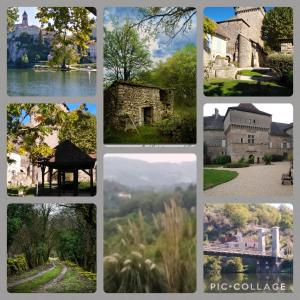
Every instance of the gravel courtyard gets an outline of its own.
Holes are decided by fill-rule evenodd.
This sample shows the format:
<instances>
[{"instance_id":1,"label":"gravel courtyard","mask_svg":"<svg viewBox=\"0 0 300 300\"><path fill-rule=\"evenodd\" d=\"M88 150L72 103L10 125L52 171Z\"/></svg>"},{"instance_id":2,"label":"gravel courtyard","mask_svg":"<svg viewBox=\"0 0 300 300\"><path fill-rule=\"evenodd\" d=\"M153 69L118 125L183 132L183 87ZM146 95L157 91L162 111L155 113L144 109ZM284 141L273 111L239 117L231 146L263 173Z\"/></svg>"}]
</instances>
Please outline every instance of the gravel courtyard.
<instances>
[{"instance_id":1,"label":"gravel courtyard","mask_svg":"<svg viewBox=\"0 0 300 300\"><path fill-rule=\"evenodd\" d=\"M236 171L240 174L235 179L210 189L204 191L205 196L292 196L293 190L293 186L287 181L284 186L281 183L281 175L289 172L290 162L278 162L271 165L255 165L245 168L216 168L222 170L227 170Z\"/></svg>"}]
</instances>

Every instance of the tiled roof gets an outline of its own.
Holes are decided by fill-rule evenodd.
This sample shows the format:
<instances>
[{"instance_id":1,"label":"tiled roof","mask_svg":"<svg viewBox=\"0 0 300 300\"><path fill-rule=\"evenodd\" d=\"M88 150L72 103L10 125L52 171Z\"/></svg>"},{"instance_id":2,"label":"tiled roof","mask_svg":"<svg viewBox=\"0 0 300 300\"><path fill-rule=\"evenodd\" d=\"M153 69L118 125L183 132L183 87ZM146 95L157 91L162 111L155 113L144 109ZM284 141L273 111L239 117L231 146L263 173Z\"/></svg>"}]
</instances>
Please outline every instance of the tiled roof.
<instances>
[{"instance_id":1,"label":"tiled roof","mask_svg":"<svg viewBox=\"0 0 300 300\"><path fill-rule=\"evenodd\" d=\"M224 130L224 117L219 115L218 116L212 115L214 116L208 116L204 117L204 130Z\"/></svg>"},{"instance_id":2,"label":"tiled roof","mask_svg":"<svg viewBox=\"0 0 300 300\"><path fill-rule=\"evenodd\" d=\"M271 127L271 135L276 136L288 136L288 133L287 135L286 130L292 127L292 124L281 123L277 122L272 122Z\"/></svg>"},{"instance_id":3,"label":"tiled roof","mask_svg":"<svg viewBox=\"0 0 300 300\"><path fill-rule=\"evenodd\" d=\"M252 103L242 103L235 107L229 107L226 112L225 117L225 119L227 115L230 110L234 110L248 112L262 115L271 116L273 116L272 115L265 112L261 111L255 107Z\"/></svg>"}]
</instances>

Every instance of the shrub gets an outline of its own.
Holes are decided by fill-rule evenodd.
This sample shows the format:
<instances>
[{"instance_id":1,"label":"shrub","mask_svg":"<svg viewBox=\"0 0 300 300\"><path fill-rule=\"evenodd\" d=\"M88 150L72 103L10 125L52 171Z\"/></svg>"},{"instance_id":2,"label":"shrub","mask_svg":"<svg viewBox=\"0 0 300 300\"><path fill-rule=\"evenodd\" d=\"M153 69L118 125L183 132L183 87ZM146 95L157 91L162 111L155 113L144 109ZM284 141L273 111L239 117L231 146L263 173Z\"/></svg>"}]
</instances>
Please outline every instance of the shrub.
<instances>
[{"instance_id":1,"label":"shrub","mask_svg":"<svg viewBox=\"0 0 300 300\"><path fill-rule=\"evenodd\" d=\"M224 166L224 167L229 168L240 168L249 167L249 163L245 162L236 162L232 163L229 163L225 165Z\"/></svg>"},{"instance_id":2,"label":"shrub","mask_svg":"<svg viewBox=\"0 0 300 300\"><path fill-rule=\"evenodd\" d=\"M188 115L183 116L176 116L172 118L165 119L156 124L159 131L163 136L170 137L171 141L174 143L182 144L183 143L191 144L196 143L196 117Z\"/></svg>"},{"instance_id":3,"label":"shrub","mask_svg":"<svg viewBox=\"0 0 300 300\"><path fill-rule=\"evenodd\" d=\"M245 160L244 156L237 162L241 163L245 162Z\"/></svg>"},{"instance_id":4,"label":"shrub","mask_svg":"<svg viewBox=\"0 0 300 300\"><path fill-rule=\"evenodd\" d=\"M231 162L231 157L227 155L221 155L219 156L213 160L214 165L215 164L219 164L223 165Z\"/></svg>"},{"instance_id":5,"label":"shrub","mask_svg":"<svg viewBox=\"0 0 300 300\"><path fill-rule=\"evenodd\" d=\"M7 271L8 275L12 275L17 274L24 272L28 270L28 265L26 259L24 255L19 255L13 258L8 258L7 261Z\"/></svg>"},{"instance_id":6,"label":"shrub","mask_svg":"<svg viewBox=\"0 0 300 300\"><path fill-rule=\"evenodd\" d=\"M293 56L291 55L279 53L274 53L269 55L267 60L267 64L273 71L278 77L280 81L281 82L285 85L292 88L293 86Z\"/></svg>"},{"instance_id":7,"label":"shrub","mask_svg":"<svg viewBox=\"0 0 300 300\"><path fill-rule=\"evenodd\" d=\"M276 162L283 161L284 157L283 155L273 154L271 156L272 162Z\"/></svg>"},{"instance_id":8,"label":"shrub","mask_svg":"<svg viewBox=\"0 0 300 300\"><path fill-rule=\"evenodd\" d=\"M263 162L264 161L266 165L270 165L272 161L272 155L268 154L265 154L263 158Z\"/></svg>"},{"instance_id":9,"label":"shrub","mask_svg":"<svg viewBox=\"0 0 300 300\"><path fill-rule=\"evenodd\" d=\"M248 159L248 163L250 164L254 164L254 156L250 156Z\"/></svg>"}]
</instances>

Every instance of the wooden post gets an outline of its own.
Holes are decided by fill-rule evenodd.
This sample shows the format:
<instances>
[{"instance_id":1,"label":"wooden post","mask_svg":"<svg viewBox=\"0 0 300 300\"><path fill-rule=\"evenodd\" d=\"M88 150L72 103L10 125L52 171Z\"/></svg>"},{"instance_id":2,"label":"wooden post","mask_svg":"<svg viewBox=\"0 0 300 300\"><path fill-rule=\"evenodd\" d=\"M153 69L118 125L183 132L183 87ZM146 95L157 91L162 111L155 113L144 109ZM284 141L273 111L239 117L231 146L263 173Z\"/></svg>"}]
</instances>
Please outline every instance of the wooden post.
<instances>
[{"instance_id":1,"label":"wooden post","mask_svg":"<svg viewBox=\"0 0 300 300\"><path fill-rule=\"evenodd\" d=\"M50 188L50 192L51 192L52 184L52 179L53 169L51 168L49 168L49 179L50 183L49 184Z\"/></svg>"},{"instance_id":2,"label":"wooden post","mask_svg":"<svg viewBox=\"0 0 300 300\"><path fill-rule=\"evenodd\" d=\"M74 189L73 193L75 197L76 196L78 195L78 169L77 169L73 171L73 183Z\"/></svg>"},{"instance_id":3,"label":"wooden post","mask_svg":"<svg viewBox=\"0 0 300 300\"><path fill-rule=\"evenodd\" d=\"M93 169L90 169L90 193L92 197L93 195Z\"/></svg>"},{"instance_id":4,"label":"wooden post","mask_svg":"<svg viewBox=\"0 0 300 300\"><path fill-rule=\"evenodd\" d=\"M57 170L57 174L58 188L58 195L61 196L61 170Z\"/></svg>"},{"instance_id":5,"label":"wooden post","mask_svg":"<svg viewBox=\"0 0 300 300\"><path fill-rule=\"evenodd\" d=\"M42 188L44 188L44 182L45 170L45 166L43 165L41 165L42 177Z\"/></svg>"},{"instance_id":6,"label":"wooden post","mask_svg":"<svg viewBox=\"0 0 300 300\"><path fill-rule=\"evenodd\" d=\"M62 186L63 184L62 189L63 193L65 193L65 182L66 180L65 171L66 170L62 171Z\"/></svg>"}]
</instances>

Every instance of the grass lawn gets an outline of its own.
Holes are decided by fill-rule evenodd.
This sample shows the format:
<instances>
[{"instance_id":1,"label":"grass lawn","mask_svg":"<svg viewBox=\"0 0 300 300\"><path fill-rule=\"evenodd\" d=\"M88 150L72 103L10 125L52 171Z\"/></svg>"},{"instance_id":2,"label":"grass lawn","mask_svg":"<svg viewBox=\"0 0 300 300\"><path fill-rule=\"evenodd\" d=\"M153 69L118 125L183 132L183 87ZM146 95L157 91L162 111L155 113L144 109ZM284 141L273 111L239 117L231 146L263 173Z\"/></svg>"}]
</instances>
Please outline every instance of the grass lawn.
<instances>
[{"instance_id":1,"label":"grass lawn","mask_svg":"<svg viewBox=\"0 0 300 300\"><path fill-rule=\"evenodd\" d=\"M207 96L291 96L293 92L292 90L286 87L280 85L274 82L269 82L247 81L241 80L213 78L215 79L211 79L205 80L204 85L204 95Z\"/></svg>"},{"instance_id":2,"label":"grass lawn","mask_svg":"<svg viewBox=\"0 0 300 300\"><path fill-rule=\"evenodd\" d=\"M12 282L21 280L25 278L33 276L40 272L41 272L52 267L52 264L44 264L46 265L39 266L30 270L16 275L12 275L7 278L8 282Z\"/></svg>"},{"instance_id":3,"label":"grass lawn","mask_svg":"<svg viewBox=\"0 0 300 300\"><path fill-rule=\"evenodd\" d=\"M92 293L96 291L96 282L88 279L85 277L81 275L73 268L68 267L68 270L65 275L63 280L59 282L47 290L47 292L52 293Z\"/></svg>"},{"instance_id":4,"label":"grass lawn","mask_svg":"<svg viewBox=\"0 0 300 300\"><path fill-rule=\"evenodd\" d=\"M213 187L229 181L233 179L238 176L238 172L234 171L220 170L208 169L204 169L204 191Z\"/></svg>"},{"instance_id":5,"label":"grass lawn","mask_svg":"<svg viewBox=\"0 0 300 300\"><path fill-rule=\"evenodd\" d=\"M61 273L63 266L61 265L57 265L54 269L36 278L31 281L29 281L9 289L9 292L20 293L30 293L37 289L41 286L47 283L55 278Z\"/></svg>"},{"instance_id":6,"label":"grass lawn","mask_svg":"<svg viewBox=\"0 0 300 300\"><path fill-rule=\"evenodd\" d=\"M260 77L266 74L268 72L264 71L260 71L256 70L258 71L250 70L240 70L239 72L238 70L238 75L251 76L253 76Z\"/></svg>"},{"instance_id":7,"label":"grass lawn","mask_svg":"<svg viewBox=\"0 0 300 300\"><path fill-rule=\"evenodd\" d=\"M125 131L121 130L107 130L105 133L105 138L104 142L107 144L169 144L170 140L166 137L161 135L159 131L156 127L152 126L140 126L137 133L135 130L125 132Z\"/></svg>"}]
</instances>

